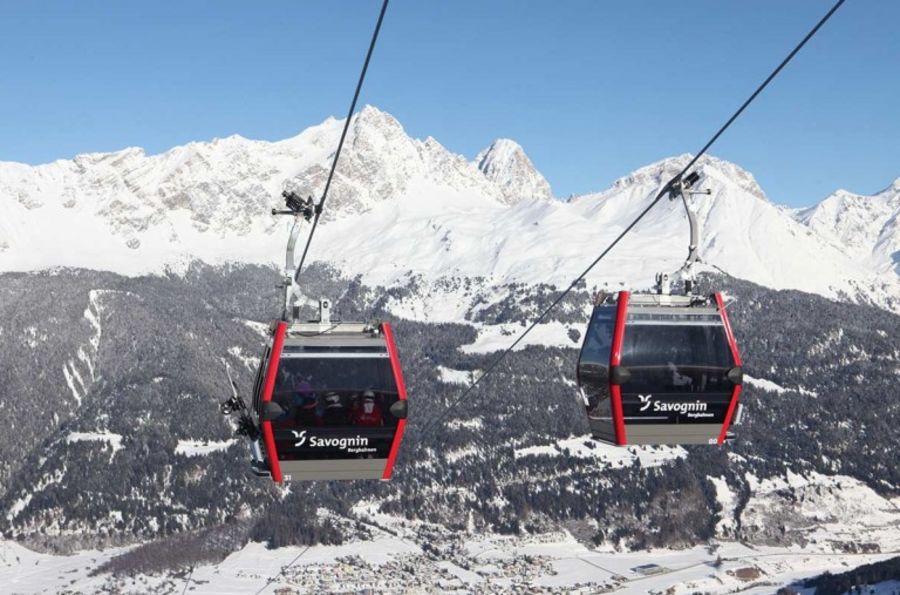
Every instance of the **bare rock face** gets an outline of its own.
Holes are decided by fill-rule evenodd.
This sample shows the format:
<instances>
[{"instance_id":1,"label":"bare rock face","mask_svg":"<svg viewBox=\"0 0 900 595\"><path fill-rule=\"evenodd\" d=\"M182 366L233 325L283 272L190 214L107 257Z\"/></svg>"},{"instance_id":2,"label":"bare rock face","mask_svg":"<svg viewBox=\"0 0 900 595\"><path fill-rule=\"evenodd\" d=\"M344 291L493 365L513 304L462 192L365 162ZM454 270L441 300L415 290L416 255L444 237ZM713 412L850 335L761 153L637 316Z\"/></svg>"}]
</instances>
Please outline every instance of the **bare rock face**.
<instances>
[{"instance_id":1,"label":"bare rock face","mask_svg":"<svg viewBox=\"0 0 900 595\"><path fill-rule=\"evenodd\" d=\"M532 199L553 200L553 195L549 184L542 174L537 170L520 145L510 139L497 139L490 146L479 153L475 160L479 170L490 180L498 185L502 192L506 203L514 204L523 200Z\"/></svg>"}]
</instances>

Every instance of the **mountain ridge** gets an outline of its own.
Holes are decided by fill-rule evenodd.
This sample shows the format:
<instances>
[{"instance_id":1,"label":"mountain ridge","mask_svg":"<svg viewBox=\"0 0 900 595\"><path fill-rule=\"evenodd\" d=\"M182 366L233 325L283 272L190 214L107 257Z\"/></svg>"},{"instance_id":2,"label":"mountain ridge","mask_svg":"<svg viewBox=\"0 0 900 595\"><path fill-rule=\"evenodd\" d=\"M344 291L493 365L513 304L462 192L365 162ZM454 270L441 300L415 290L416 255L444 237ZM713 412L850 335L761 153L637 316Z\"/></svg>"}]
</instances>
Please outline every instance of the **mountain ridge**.
<instances>
[{"instance_id":1,"label":"mountain ridge","mask_svg":"<svg viewBox=\"0 0 900 595\"><path fill-rule=\"evenodd\" d=\"M608 190L554 201L549 186L516 142L500 138L472 160L451 152L433 138L411 139L394 116L368 105L355 114L311 259L334 264L350 275L361 274L370 284L401 285L419 275L436 284L444 277L483 277L496 284L513 282L566 284L603 248L691 158L686 154L652 163L618 179ZM56 266L83 267L134 275L180 269L191 261L279 264L287 232L284 221L267 215L279 202L283 188L319 197L343 121L331 118L288 139L274 142L249 140L236 135L205 143L193 142L150 157L137 147L111 153L91 153L39 166L0 162L0 271L39 270ZM799 214L770 202L752 174L735 164L706 155L696 166L712 196L692 197L702 225L700 253L707 267L777 289L799 289L838 299L874 303L897 312L900 307L898 205L862 202L862 219L884 221L876 241L848 250L840 233L843 218ZM588 281L602 287L649 287L656 272L678 268L688 240L683 208L677 202L663 201ZM871 224L853 238L870 233Z\"/></svg>"}]
</instances>

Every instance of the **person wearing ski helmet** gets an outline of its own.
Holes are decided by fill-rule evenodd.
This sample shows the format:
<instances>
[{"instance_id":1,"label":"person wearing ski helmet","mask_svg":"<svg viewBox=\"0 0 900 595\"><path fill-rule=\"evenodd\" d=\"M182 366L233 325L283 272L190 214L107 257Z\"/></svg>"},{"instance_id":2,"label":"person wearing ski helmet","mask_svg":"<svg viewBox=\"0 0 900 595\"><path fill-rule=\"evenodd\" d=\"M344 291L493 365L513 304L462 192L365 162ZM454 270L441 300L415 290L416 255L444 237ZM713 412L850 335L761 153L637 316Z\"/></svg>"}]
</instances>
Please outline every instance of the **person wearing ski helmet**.
<instances>
[{"instance_id":1,"label":"person wearing ski helmet","mask_svg":"<svg viewBox=\"0 0 900 595\"><path fill-rule=\"evenodd\" d=\"M348 419L347 412L340 395L336 392L330 391L325 394L324 401L324 409L322 415L322 419L325 426L337 426L346 425Z\"/></svg>"},{"instance_id":2,"label":"person wearing ski helmet","mask_svg":"<svg viewBox=\"0 0 900 595\"><path fill-rule=\"evenodd\" d=\"M376 399L374 392L370 390L367 390L363 393L361 406L353 412L353 424L357 426L368 427L379 427L384 425L381 408Z\"/></svg>"},{"instance_id":3,"label":"person wearing ski helmet","mask_svg":"<svg viewBox=\"0 0 900 595\"><path fill-rule=\"evenodd\" d=\"M317 413L319 399L309 382L302 381L295 384L294 391L294 415L295 423L299 426L309 427L310 426L321 425L321 420Z\"/></svg>"}]
</instances>

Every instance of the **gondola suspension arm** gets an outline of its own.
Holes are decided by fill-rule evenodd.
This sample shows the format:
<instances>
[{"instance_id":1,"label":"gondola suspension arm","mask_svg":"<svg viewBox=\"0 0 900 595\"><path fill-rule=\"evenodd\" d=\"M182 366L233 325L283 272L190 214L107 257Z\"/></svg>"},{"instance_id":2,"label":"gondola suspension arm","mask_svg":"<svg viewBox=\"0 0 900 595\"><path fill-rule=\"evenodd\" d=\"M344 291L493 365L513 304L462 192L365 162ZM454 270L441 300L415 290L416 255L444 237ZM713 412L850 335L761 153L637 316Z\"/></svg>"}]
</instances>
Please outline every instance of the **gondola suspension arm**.
<instances>
[{"instance_id":1,"label":"gondola suspension arm","mask_svg":"<svg viewBox=\"0 0 900 595\"><path fill-rule=\"evenodd\" d=\"M284 290L284 298L282 316L282 320L286 321L290 320L292 301L296 280L295 272L296 268L294 251L301 227L301 219L309 222L317 211L311 197L303 198L293 191L285 191L281 194L285 199L286 210L272 209L272 215L288 215L294 218L286 248L284 276L281 283L278 287Z\"/></svg>"},{"instance_id":2,"label":"gondola suspension arm","mask_svg":"<svg viewBox=\"0 0 900 595\"><path fill-rule=\"evenodd\" d=\"M837 0L831 8L729 118L715 133L681 171L669 181L649 204L609 246L542 312L513 342L494 359L484 372L456 397L444 411L435 417L422 431L423 436L443 419L479 385L482 380L495 370L505 358L577 285L606 255L626 234L630 232L659 201L677 185L682 183L683 176L695 165L718 139L747 108L844 3L847 0ZM692 245L697 245L692 239Z\"/></svg>"},{"instance_id":3,"label":"gondola suspension arm","mask_svg":"<svg viewBox=\"0 0 900 595\"><path fill-rule=\"evenodd\" d=\"M695 280L693 268L694 264L701 261L699 253L700 227L696 214L688 200L688 195L711 195L711 189L692 190L701 177L696 170L685 177L677 177L670 185L668 191L670 200L681 199L689 222L690 238L688 249L688 254L682 266L673 275L684 282L684 289L686 294L691 294ZM657 289L659 293L669 293L669 275L665 273L658 273L657 278Z\"/></svg>"}]
</instances>

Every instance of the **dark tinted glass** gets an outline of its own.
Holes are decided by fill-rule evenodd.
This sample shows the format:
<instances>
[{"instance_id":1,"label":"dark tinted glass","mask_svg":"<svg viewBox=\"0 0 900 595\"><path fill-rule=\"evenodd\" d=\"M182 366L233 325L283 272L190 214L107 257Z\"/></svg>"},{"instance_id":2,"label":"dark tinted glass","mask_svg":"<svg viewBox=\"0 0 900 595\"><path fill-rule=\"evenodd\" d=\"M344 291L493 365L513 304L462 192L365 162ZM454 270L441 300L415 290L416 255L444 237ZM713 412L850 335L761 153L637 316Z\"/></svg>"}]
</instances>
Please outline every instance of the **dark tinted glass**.
<instances>
[{"instance_id":1,"label":"dark tinted glass","mask_svg":"<svg viewBox=\"0 0 900 595\"><path fill-rule=\"evenodd\" d=\"M725 377L733 362L724 328L720 325L648 324L630 325L626 327L623 345L622 363L631 373L631 379L626 383L627 391L663 393L668 392L685 393L730 391L732 385Z\"/></svg>"},{"instance_id":2,"label":"dark tinted glass","mask_svg":"<svg viewBox=\"0 0 900 595\"><path fill-rule=\"evenodd\" d=\"M272 399L284 408L285 414L272 422L279 458L283 460L307 460L373 458L387 458L399 420L390 413L390 409L399 397L390 362L388 358L356 357L282 358L279 365L278 378Z\"/></svg>"},{"instance_id":3,"label":"dark tinted glass","mask_svg":"<svg viewBox=\"0 0 900 595\"><path fill-rule=\"evenodd\" d=\"M368 390L393 393L397 391L389 358L359 357L310 357L296 358L282 357L279 366L275 392L290 391L304 382L311 389L319 392L329 390L339 391Z\"/></svg>"},{"instance_id":4,"label":"dark tinted glass","mask_svg":"<svg viewBox=\"0 0 900 595\"><path fill-rule=\"evenodd\" d=\"M253 407L258 410L264 379L266 374L270 349L267 345L259 362L253 388Z\"/></svg>"},{"instance_id":5,"label":"dark tinted glass","mask_svg":"<svg viewBox=\"0 0 900 595\"><path fill-rule=\"evenodd\" d=\"M390 415L389 409L398 399L398 393L389 358L362 358L282 358L279 365L278 376L272 398L285 409L286 415L279 421L291 423L279 425L294 427L325 426L332 427L370 425L396 425L397 420ZM367 407L365 400L366 392L374 395L374 402Z\"/></svg>"},{"instance_id":6,"label":"dark tinted glass","mask_svg":"<svg viewBox=\"0 0 900 595\"><path fill-rule=\"evenodd\" d=\"M581 354L580 363L582 367L591 365L608 367L609 363L615 322L616 307L604 305L595 307L586 335Z\"/></svg>"},{"instance_id":7,"label":"dark tinted glass","mask_svg":"<svg viewBox=\"0 0 900 595\"><path fill-rule=\"evenodd\" d=\"M616 306L602 305L595 307L586 334L579 360L577 374L579 383L587 400L588 413L602 415L598 409L609 397L608 379L610 354L615 323ZM609 416L607 404L605 416Z\"/></svg>"}]
</instances>

